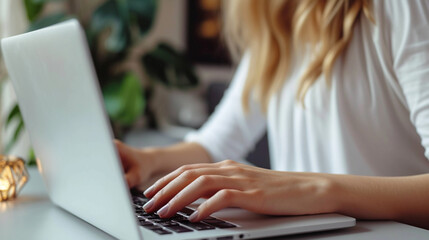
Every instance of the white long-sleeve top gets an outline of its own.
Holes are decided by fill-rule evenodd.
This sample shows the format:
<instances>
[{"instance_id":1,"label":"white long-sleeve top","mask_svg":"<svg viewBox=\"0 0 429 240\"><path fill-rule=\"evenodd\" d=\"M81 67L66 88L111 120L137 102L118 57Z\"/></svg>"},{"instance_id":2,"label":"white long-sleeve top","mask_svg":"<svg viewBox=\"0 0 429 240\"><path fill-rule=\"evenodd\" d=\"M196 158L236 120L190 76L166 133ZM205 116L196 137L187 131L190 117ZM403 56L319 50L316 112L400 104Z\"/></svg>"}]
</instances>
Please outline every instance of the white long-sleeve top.
<instances>
[{"instance_id":1,"label":"white long-sleeve top","mask_svg":"<svg viewBox=\"0 0 429 240\"><path fill-rule=\"evenodd\" d=\"M333 69L332 86L328 87L323 76L309 89L305 99L305 109L295 99L298 80L308 65L310 57L306 57L303 63L294 65L282 89L270 100L267 113L262 113L259 105L254 99L250 99L251 110L248 114L244 114L241 103L241 96L248 69L250 55L244 55L232 83L215 112L198 132L187 136L185 140L198 142L207 149L215 161L227 159L241 159L250 151L266 130L268 131L271 165L272 169L287 171L303 171L367 175L393 176L429 173L429 1L425 0L376 0L374 4L375 25L362 15L355 26L352 39L346 50L337 60Z\"/></svg>"}]
</instances>

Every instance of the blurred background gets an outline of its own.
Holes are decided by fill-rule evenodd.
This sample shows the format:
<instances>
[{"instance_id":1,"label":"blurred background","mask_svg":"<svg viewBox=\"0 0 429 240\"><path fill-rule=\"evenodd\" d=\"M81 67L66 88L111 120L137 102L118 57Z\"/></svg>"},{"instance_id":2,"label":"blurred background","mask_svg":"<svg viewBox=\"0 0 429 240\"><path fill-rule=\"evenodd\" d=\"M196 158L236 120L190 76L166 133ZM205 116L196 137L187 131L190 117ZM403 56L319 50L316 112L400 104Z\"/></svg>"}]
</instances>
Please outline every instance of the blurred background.
<instances>
[{"instance_id":1,"label":"blurred background","mask_svg":"<svg viewBox=\"0 0 429 240\"><path fill-rule=\"evenodd\" d=\"M199 128L206 120L222 96L233 76L235 66L231 61L225 46L221 39L221 0L0 0L0 37L2 38L42 28L72 18L77 18L84 28L104 98L104 102L116 137L136 147L155 145L168 145L181 140L186 134ZM0 57L0 124L1 128L0 141L0 152L24 157L30 165L34 163L35 156L32 151L22 118L2 59ZM266 148L262 154L266 155Z\"/></svg>"}]
</instances>

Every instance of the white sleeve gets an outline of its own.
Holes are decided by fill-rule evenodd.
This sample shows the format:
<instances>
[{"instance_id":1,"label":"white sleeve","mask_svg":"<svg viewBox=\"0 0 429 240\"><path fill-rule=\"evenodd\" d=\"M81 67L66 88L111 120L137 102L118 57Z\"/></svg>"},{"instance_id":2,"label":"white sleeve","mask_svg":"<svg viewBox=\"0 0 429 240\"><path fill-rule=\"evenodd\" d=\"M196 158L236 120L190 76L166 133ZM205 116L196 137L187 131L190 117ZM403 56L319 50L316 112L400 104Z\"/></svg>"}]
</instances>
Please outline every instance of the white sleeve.
<instances>
[{"instance_id":1,"label":"white sleeve","mask_svg":"<svg viewBox=\"0 0 429 240\"><path fill-rule=\"evenodd\" d=\"M418 134L421 138L422 144L425 149L425 155L429 160L429 1L425 0L415 0L411 1L389 1L389 9L386 9L390 15L393 64L394 70L404 94L407 106L410 112L410 119L414 125Z\"/></svg>"},{"instance_id":2,"label":"white sleeve","mask_svg":"<svg viewBox=\"0 0 429 240\"><path fill-rule=\"evenodd\" d=\"M243 161L243 159L265 132L266 128L266 118L259 106L254 100L250 100L249 111L246 115L242 109L241 98L249 66L250 55L246 54L241 61L231 84L215 111L208 120L197 132L189 134L185 137L185 141L190 142L196 142L202 145L209 153L215 162L229 159L237 161Z\"/></svg>"}]
</instances>

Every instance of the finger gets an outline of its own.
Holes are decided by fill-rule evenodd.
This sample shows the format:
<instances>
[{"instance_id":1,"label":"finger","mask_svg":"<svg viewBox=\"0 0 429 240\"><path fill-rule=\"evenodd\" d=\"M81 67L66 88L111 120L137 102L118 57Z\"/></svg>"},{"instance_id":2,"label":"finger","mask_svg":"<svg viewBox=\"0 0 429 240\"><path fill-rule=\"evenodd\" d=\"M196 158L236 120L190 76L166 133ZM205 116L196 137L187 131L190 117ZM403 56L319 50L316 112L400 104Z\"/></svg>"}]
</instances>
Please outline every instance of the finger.
<instances>
[{"instance_id":1,"label":"finger","mask_svg":"<svg viewBox=\"0 0 429 240\"><path fill-rule=\"evenodd\" d=\"M147 211L153 211L162 206L167 202L181 190L194 180L201 176L206 175L237 176L235 177L245 176L249 171L242 168L238 166L231 166L222 168L218 167L212 167L215 165L211 164L212 165L205 165L212 168L206 168L194 169L186 170L174 179L169 182L164 186L155 184L149 188L145 191L145 195L149 198L155 199L144 209ZM203 197L211 197L213 193L209 193Z\"/></svg>"},{"instance_id":2,"label":"finger","mask_svg":"<svg viewBox=\"0 0 429 240\"><path fill-rule=\"evenodd\" d=\"M139 173L138 168L132 168L127 172L126 172L125 176L127 183L130 188L132 188L136 186L141 183L141 178Z\"/></svg>"},{"instance_id":3,"label":"finger","mask_svg":"<svg viewBox=\"0 0 429 240\"><path fill-rule=\"evenodd\" d=\"M185 165L179 168L167 175L160 179L156 182L144 192L145 196L151 199L157 192L163 188L172 181L185 172L191 170L201 168L222 168L226 171L238 174L242 173L242 170L246 169L252 166L248 166L244 164L240 164L234 161L230 160L220 161L222 162L213 163L209 163L195 164Z\"/></svg>"},{"instance_id":4,"label":"finger","mask_svg":"<svg viewBox=\"0 0 429 240\"><path fill-rule=\"evenodd\" d=\"M156 192L155 196L144 206L145 211L150 212L156 211L158 209L163 206L188 185L201 176L206 175L223 175L228 173L219 168L203 168L197 169L187 170L167 184L164 188Z\"/></svg>"},{"instance_id":5,"label":"finger","mask_svg":"<svg viewBox=\"0 0 429 240\"><path fill-rule=\"evenodd\" d=\"M190 171L196 169L202 169L217 168L217 165L216 165L212 163L205 163L201 164L195 164L185 165L177 169L163 177L157 181L150 187L144 193L146 197L151 198L160 190L162 189L168 184L182 174L187 171Z\"/></svg>"},{"instance_id":6,"label":"finger","mask_svg":"<svg viewBox=\"0 0 429 240\"><path fill-rule=\"evenodd\" d=\"M176 212L182 209L202 196L215 193L222 189L232 189L243 190L243 183L242 179L231 177L222 176L216 175L204 175L199 177L194 181L187 186L170 200L166 206L162 207L158 212L159 217L167 218L173 216Z\"/></svg>"},{"instance_id":7,"label":"finger","mask_svg":"<svg viewBox=\"0 0 429 240\"><path fill-rule=\"evenodd\" d=\"M233 189L224 189L219 191L212 197L207 200L197 208L197 210L189 217L189 221L196 222L204 219L213 213L218 211L224 208L231 207L238 207L246 209L253 208L249 205L251 205L253 201L249 201L250 197L254 197L255 196L250 196L247 192Z\"/></svg>"}]
</instances>

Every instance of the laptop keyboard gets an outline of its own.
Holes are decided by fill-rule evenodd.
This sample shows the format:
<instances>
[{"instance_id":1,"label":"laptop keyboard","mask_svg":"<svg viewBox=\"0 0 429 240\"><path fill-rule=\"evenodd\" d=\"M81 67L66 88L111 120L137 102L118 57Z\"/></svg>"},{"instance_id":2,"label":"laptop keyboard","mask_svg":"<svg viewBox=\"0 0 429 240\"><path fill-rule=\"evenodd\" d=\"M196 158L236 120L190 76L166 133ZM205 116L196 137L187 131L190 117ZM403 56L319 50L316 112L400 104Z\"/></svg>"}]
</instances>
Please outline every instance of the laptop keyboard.
<instances>
[{"instance_id":1,"label":"laptop keyboard","mask_svg":"<svg viewBox=\"0 0 429 240\"><path fill-rule=\"evenodd\" d=\"M184 233L188 232L199 231L212 230L218 228L233 228L238 227L233 224L214 217L210 216L203 220L199 222L192 222L188 221L188 217L195 211L193 209L186 207L170 218L161 218L155 213L148 213L143 210L143 205L150 200L143 195L143 193L132 189L132 197L136 216L141 226L154 232L158 234L163 235L175 233Z\"/></svg>"}]
</instances>

